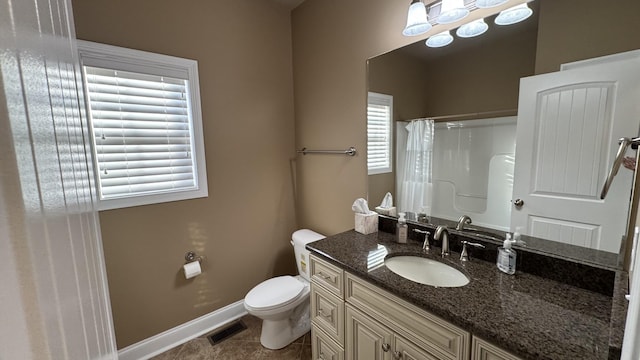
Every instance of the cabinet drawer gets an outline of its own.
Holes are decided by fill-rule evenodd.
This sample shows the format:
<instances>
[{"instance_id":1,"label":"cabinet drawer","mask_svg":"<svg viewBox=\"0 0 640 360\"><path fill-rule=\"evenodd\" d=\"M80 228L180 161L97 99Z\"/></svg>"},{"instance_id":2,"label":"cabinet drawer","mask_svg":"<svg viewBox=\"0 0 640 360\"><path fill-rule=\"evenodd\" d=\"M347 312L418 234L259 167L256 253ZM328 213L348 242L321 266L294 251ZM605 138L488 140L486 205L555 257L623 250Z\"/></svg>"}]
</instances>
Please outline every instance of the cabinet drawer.
<instances>
[{"instance_id":1,"label":"cabinet drawer","mask_svg":"<svg viewBox=\"0 0 640 360\"><path fill-rule=\"evenodd\" d=\"M522 360L520 358L475 336L474 336L472 340L472 360Z\"/></svg>"},{"instance_id":2,"label":"cabinet drawer","mask_svg":"<svg viewBox=\"0 0 640 360\"><path fill-rule=\"evenodd\" d=\"M311 329L312 358L314 360L344 360L344 349L334 341L318 327L314 324Z\"/></svg>"},{"instance_id":3,"label":"cabinet drawer","mask_svg":"<svg viewBox=\"0 0 640 360\"><path fill-rule=\"evenodd\" d=\"M338 267L320 259L312 255L310 258L311 266L310 272L312 281L317 282L342 299L343 297L343 270Z\"/></svg>"},{"instance_id":4,"label":"cabinet drawer","mask_svg":"<svg viewBox=\"0 0 640 360\"><path fill-rule=\"evenodd\" d=\"M311 318L314 324L323 330L336 342L341 345L344 345L344 302L335 295L318 285L312 283L311 292Z\"/></svg>"},{"instance_id":5,"label":"cabinet drawer","mask_svg":"<svg viewBox=\"0 0 640 360\"><path fill-rule=\"evenodd\" d=\"M469 360L471 335L462 329L443 320L367 282L347 272L346 276L345 293L346 301L352 304L375 319L377 319L397 333L432 354L438 359L457 360Z\"/></svg>"}]
</instances>

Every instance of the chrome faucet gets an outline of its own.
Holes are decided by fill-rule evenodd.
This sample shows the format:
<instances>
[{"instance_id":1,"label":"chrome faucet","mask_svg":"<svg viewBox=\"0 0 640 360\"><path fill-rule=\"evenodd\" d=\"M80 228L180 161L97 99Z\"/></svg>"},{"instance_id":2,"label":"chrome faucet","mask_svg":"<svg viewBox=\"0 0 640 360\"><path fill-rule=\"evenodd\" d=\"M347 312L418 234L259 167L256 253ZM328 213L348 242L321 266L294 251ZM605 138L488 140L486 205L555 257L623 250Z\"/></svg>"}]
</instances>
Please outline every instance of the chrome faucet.
<instances>
[{"instance_id":1,"label":"chrome faucet","mask_svg":"<svg viewBox=\"0 0 640 360\"><path fill-rule=\"evenodd\" d=\"M464 229L465 224L471 224L472 222L471 218L467 215L462 215L458 220L456 227L456 230L459 231L465 230Z\"/></svg>"},{"instance_id":2,"label":"chrome faucet","mask_svg":"<svg viewBox=\"0 0 640 360\"><path fill-rule=\"evenodd\" d=\"M442 225L437 227L435 232L434 235L434 240L441 240L442 242L442 251L441 253L443 257L449 255L449 234L448 229L446 226Z\"/></svg>"}]
</instances>

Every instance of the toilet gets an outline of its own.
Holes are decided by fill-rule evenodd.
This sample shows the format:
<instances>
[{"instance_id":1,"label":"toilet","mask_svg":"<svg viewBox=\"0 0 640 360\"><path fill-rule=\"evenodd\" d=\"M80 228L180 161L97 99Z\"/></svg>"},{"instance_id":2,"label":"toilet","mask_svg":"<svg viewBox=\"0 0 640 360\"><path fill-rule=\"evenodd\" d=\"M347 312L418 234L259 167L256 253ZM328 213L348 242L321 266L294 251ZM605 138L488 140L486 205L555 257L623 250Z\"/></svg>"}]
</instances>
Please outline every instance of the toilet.
<instances>
[{"instance_id":1,"label":"toilet","mask_svg":"<svg viewBox=\"0 0 640 360\"><path fill-rule=\"evenodd\" d=\"M310 330L310 296L309 251L304 248L306 244L326 237L309 229L303 229L293 232L291 243L294 249L298 272L298 276L279 276L264 281L249 291L244 300L244 305L248 313L263 320L260 341L264 347L270 349L279 349L286 346Z\"/></svg>"}]
</instances>

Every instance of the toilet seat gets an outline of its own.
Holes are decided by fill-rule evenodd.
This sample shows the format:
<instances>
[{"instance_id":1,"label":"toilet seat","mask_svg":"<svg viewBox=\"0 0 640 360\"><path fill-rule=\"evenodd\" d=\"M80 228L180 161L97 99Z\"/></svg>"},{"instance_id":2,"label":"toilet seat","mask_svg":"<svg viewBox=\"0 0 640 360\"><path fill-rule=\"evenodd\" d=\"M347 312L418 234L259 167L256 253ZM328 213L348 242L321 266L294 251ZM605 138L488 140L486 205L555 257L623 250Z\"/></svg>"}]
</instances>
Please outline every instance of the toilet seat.
<instances>
[{"instance_id":1,"label":"toilet seat","mask_svg":"<svg viewBox=\"0 0 640 360\"><path fill-rule=\"evenodd\" d=\"M259 311L272 310L277 308L284 307L296 301L303 293L305 287L302 282L291 276L286 275L269 279L255 286L245 297L245 307L249 310L255 310Z\"/></svg>"}]
</instances>

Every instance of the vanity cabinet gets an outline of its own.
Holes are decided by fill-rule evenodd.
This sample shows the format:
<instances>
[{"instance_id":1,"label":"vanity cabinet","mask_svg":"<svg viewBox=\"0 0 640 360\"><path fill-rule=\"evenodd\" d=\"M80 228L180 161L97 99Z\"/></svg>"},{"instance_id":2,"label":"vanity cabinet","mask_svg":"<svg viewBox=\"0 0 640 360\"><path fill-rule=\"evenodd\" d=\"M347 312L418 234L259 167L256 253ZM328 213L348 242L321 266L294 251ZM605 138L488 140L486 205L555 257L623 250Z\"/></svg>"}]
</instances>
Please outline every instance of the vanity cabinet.
<instances>
[{"instance_id":1,"label":"vanity cabinet","mask_svg":"<svg viewBox=\"0 0 640 360\"><path fill-rule=\"evenodd\" d=\"M310 255L312 340L312 360L498 360L522 360L517 357L479 338L473 336L468 332L348 272L315 256Z\"/></svg>"},{"instance_id":2,"label":"vanity cabinet","mask_svg":"<svg viewBox=\"0 0 640 360\"><path fill-rule=\"evenodd\" d=\"M343 347L338 344L329 337L328 337L324 331L320 330L318 326L314 322L311 329L312 358L315 360L344 360L344 352Z\"/></svg>"},{"instance_id":3,"label":"vanity cabinet","mask_svg":"<svg viewBox=\"0 0 640 360\"><path fill-rule=\"evenodd\" d=\"M472 360L522 360L522 359L475 336L474 335L472 342Z\"/></svg>"},{"instance_id":4,"label":"vanity cabinet","mask_svg":"<svg viewBox=\"0 0 640 360\"><path fill-rule=\"evenodd\" d=\"M317 360L344 360L344 354L345 307L344 298L344 271L336 266L311 255L310 262L311 294L310 292L312 330L311 331L312 359Z\"/></svg>"},{"instance_id":5,"label":"vanity cabinet","mask_svg":"<svg viewBox=\"0 0 640 360\"><path fill-rule=\"evenodd\" d=\"M346 304L346 360L439 360L427 352L403 338L384 325L372 319L349 304Z\"/></svg>"},{"instance_id":6,"label":"vanity cabinet","mask_svg":"<svg viewBox=\"0 0 640 360\"><path fill-rule=\"evenodd\" d=\"M391 336L386 344L394 345L392 355L403 351L408 353L407 358L399 357L397 359L462 360L470 359L470 348L471 336L468 332L437 317L351 274L345 273L345 299L350 309L357 309L371 320L391 330ZM347 342L345 348L347 352L347 359L365 359L360 357L350 358L351 342L356 339L357 334L350 330L351 323L348 318L347 329ZM348 317L353 315L353 311L350 311ZM394 359L393 355L388 359Z\"/></svg>"}]
</instances>

